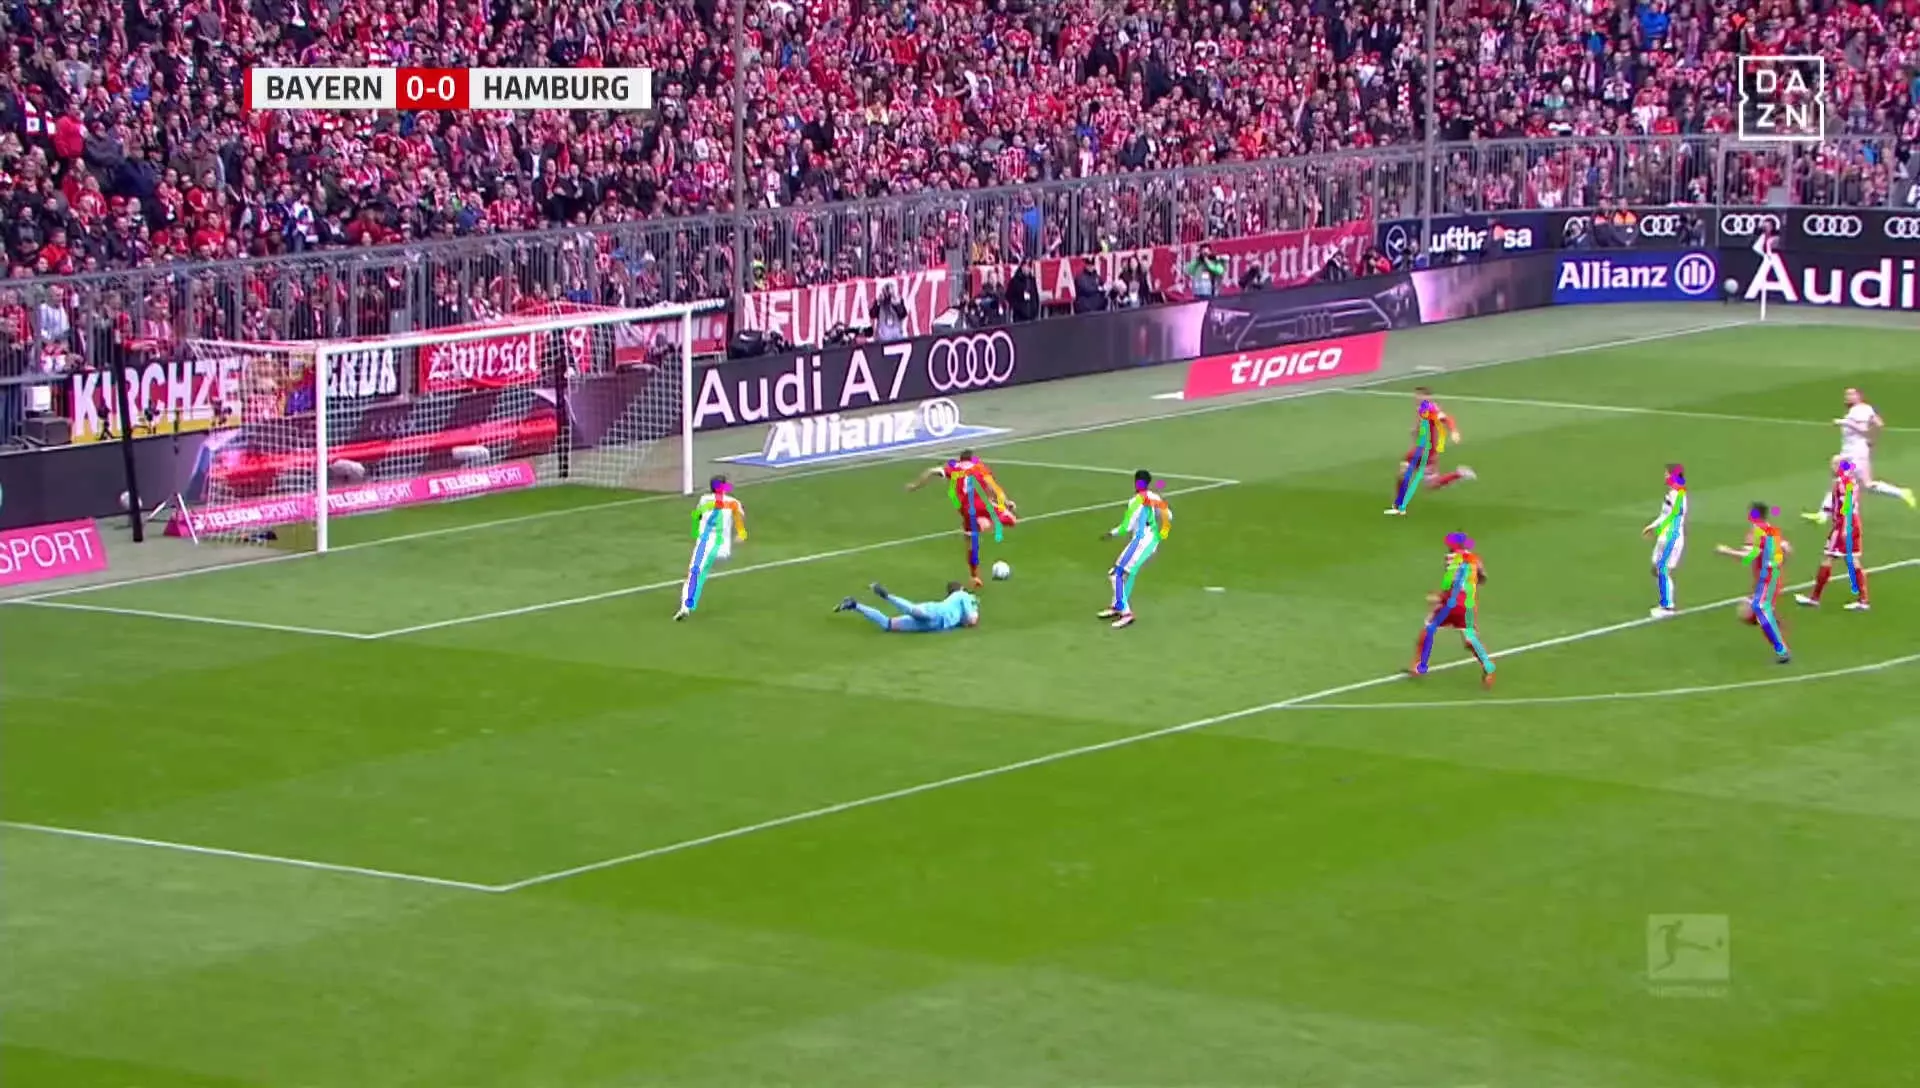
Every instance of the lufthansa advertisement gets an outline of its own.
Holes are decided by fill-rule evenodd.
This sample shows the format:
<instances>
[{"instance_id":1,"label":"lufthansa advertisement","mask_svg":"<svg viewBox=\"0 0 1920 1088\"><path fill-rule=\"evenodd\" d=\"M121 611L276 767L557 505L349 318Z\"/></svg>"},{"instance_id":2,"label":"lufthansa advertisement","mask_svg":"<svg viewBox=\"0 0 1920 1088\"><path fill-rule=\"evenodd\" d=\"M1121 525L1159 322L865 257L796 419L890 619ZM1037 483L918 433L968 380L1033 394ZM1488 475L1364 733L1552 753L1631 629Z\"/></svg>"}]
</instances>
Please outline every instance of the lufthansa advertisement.
<instances>
[{"instance_id":1,"label":"lufthansa advertisement","mask_svg":"<svg viewBox=\"0 0 1920 1088\"><path fill-rule=\"evenodd\" d=\"M1438 257L1457 255L1468 258L1501 257L1556 247L1558 243L1549 226L1547 214L1538 212L1437 215L1432 218L1430 232L1422 249L1430 255ZM1413 253L1422 231L1422 221L1416 217L1382 221L1378 227L1378 247L1389 259L1397 262Z\"/></svg>"}]
</instances>

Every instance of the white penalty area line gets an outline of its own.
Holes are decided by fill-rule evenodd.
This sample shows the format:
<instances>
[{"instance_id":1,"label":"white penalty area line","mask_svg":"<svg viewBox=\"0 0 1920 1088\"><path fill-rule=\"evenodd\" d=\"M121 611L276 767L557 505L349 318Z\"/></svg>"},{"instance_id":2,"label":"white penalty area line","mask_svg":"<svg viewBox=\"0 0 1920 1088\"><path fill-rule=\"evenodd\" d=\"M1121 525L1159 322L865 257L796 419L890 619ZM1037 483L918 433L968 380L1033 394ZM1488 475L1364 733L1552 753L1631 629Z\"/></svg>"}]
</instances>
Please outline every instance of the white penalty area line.
<instances>
[{"instance_id":1,"label":"white penalty area line","mask_svg":"<svg viewBox=\"0 0 1920 1088\"><path fill-rule=\"evenodd\" d=\"M1090 465L1049 461L1010 459L995 457L994 464L1096 474L1132 476L1138 470L1108 466ZM1173 481L1194 481L1217 485L1233 485L1241 482L1229 478L1214 476L1183 473L1153 471L1156 480Z\"/></svg>"},{"instance_id":2,"label":"white penalty area line","mask_svg":"<svg viewBox=\"0 0 1920 1088\"><path fill-rule=\"evenodd\" d=\"M354 640L370 640L372 635L318 628L160 611L103 606L40 598L28 598L9 602L19 606L190 623L205 625Z\"/></svg>"},{"instance_id":3,"label":"white penalty area line","mask_svg":"<svg viewBox=\"0 0 1920 1088\"><path fill-rule=\"evenodd\" d=\"M1265 395L1253 394L1157 414L975 442L976 448L983 449L1046 441L1155 422L1374 387L1409 380L1417 375L1400 374L1346 384L1320 386ZM661 493L584 504L355 542L332 547L327 555L517 525L557 517L684 499L683 494ZM1 601L0 606L41 601L315 557L314 552L290 552L143 576L68 587ZM1443 373L1454 374L1546 358L1599 351L1714 332L1758 323L1756 319L1738 319L1597 342L1538 354L1508 357L1448 367ZM924 459L924 452L792 471L739 485L748 488ZM1168 478L1201 479L1190 476L1175 477L1168 473Z\"/></svg>"},{"instance_id":4,"label":"white penalty area line","mask_svg":"<svg viewBox=\"0 0 1920 1088\"><path fill-rule=\"evenodd\" d=\"M1173 735L1191 732L1271 712L1295 709L1339 709L1360 704L1330 704L1319 708L1308 705L1401 681L1405 673L1394 673L1172 726L1069 749L754 823L662 846L502 884L486 884L321 861L31 823L0 821L0 827L20 832L178 852L188 854L490 894L507 893L839 814ZM1522 645L1493 654L1502 659L1537 650L1576 643L1662 621L1645 617ZM1920 658L1916 656L1854 669L1774 679L1767 683L1803 682L1886 668ZM1681 610L1680 616L1728 607L1746 598L1741 596ZM1876 573L1920 565L1920 559L1909 559L1870 569ZM1419 709L1431 706L1456 706L1460 703L1380 704L1379 708ZM1472 664L1469 658L1434 666L1433 673ZM1740 686L1702 690L1732 690ZM1527 700L1509 700L1518 706Z\"/></svg>"},{"instance_id":5,"label":"white penalty area line","mask_svg":"<svg viewBox=\"0 0 1920 1088\"><path fill-rule=\"evenodd\" d=\"M754 823L678 842L536 876L499 886L501 891L514 891L741 838L767 831L1055 763L1208 728L1277 711L1314 708L1311 704L1409 679L1402 671L1268 703L991 767ZM1647 616L1513 647L1493 654L1496 659L1577 643L1666 621ZM1689 615L1727 608L1747 599L1744 595L1680 610L1676 615ZM1920 558L1900 561L1869 569L1876 573L1920 565ZM1430 674L1474 663L1470 657L1432 667Z\"/></svg>"},{"instance_id":6,"label":"white penalty area line","mask_svg":"<svg viewBox=\"0 0 1920 1088\"><path fill-rule=\"evenodd\" d=\"M388 880L467 891L492 892L502 890L496 886L357 866L205 846L64 827L9 821L4 821L0 826L15 831L102 843L148 848L202 856L271 864L284 867Z\"/></svg>"},{"instance_id":7,"label":"white penalty area line","mask_svg":"<svg viewBox=\"0 0 1920 1088\"><path fill-rule=\"evenodd\" d=\"M1448 394L1443 399L1453 402L1561 410L1602 414L1632 415L1769 425L1835 427L1833 420L1795 419L1648 407L1571 402L1549 400ZM1349 387L1339 391L1350 395L1398 397L1403 394L1385 390ZM1904 427L1885 427L1882 433L1920 433L1920 428Z\"/></svg>"},{"instance_id":8,"label":"white penalty area line","mask_svg":"<svg viewBox=\"0 0 1920 1088\"><path fill-rule=\"evenodd\" d=\"M1357 711L1517 707L1526 706L1570 705L1651 700L1724 693L1799 684L1823 680L1882 672L1920 662L1920 652L1867 664L1816 672L1721 684L1680 687L1655 690L1595 693L1561 696L1363 703L1321 703L1288 708L1297 711Z\"/></svg>"},{"instance_id":9,"label":"white penalty area line","mask_svg":"<svg viewBox=\"0 0 1920 1088\"><path fill-rule=\"evenodd\" d=\"M419 624L357 637L371 639L389 639L478 623L539 613L683 587L685 577L675 578L613 589L591 594ZM943 530L713 571L708 576L710 580L786 568L925 542L954 538L956 530ZM1125 501L1117 500L1045 512L1021 517L1020 525L1125 506ZM1238 480L1216 479L1208 482L1166 491L1168 497L1193 494L1236 485Z\"/></svg>"}]
</instances>

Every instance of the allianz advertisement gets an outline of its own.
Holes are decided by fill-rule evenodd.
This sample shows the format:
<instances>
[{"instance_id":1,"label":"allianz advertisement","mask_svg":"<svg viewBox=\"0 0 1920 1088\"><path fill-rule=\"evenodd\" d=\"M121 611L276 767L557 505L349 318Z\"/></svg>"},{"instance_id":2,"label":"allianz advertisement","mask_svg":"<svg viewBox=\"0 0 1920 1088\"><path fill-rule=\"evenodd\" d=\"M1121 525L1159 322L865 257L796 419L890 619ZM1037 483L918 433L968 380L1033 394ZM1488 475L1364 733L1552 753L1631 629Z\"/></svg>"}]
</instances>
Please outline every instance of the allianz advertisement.
<instances>
[{"instance_id":1,"label":"allianz advertisement","mask_svg":"<svg viewBox=\"0 0 1920 1088\"><path fill-rule=\"evenodd\" d=\"M1553 296L1555 304L1709 301L1715 298L1720 277L1718 260L1711 251L1652 251L1620 249L1579 252L1559 257Z\"/></svg>"},{"instance_id":2,"label":"allianz advertisement","mask_svg":"<svg viewBox=\"0 0 1920 1088\"><path fill-rule=\"evenodd\" d=\"M960 407L951 399L936 398L916 406L864 413L837 413L783 420L771 425L759 453L717 458L730 463L769 468L795 467L864 456L894 453L941 444L963 445L973 440L1008 433L1006 429L963 423Z\"/></svg>"}]
</instances>

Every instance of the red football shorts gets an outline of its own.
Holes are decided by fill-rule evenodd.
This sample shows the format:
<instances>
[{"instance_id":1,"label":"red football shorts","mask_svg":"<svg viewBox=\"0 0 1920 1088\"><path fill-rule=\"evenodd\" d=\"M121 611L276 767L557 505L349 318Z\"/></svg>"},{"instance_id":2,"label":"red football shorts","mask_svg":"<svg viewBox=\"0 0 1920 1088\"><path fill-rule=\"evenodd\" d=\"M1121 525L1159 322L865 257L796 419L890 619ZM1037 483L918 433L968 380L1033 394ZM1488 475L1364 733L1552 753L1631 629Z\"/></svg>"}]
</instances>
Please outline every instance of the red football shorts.
<instances>
[{"instance_id":1,"label":"red football shorts","mask_svg":"<svg viewBox=\"0 0 1920 1088\"><path fill-rule=\"evenodd\" d=\"M1842 525L1837 524L1831 528L1825 548L1825 556L1832 558L1842 558L1850 555L1856 557L1862 553L1862 543L1858 525L1853 526L1850 542L1844 538Z\"/></svg>"},{"instance_id":2,"label":"red football shorts","mask_svg":"<svg viewBox=\"0 0 1920 1088\"><path fill-rule=\"evenodd\" d=\"M1449 608L1443 604L1435 607L1429 617L1428 626L1436 628L1451 628L1464 630L1469 626L1467 609L1463 606L1456 606Z\"/></svg>"},{"instance_id":3,"label":"red football shorts","mask_svg":"<svg viewBox=\"0 0 1920 1088\"><path fill-rule=\"evenodd\" d=\"M994 509L987 503L980 501L966 503L961 513L963 529L970 532L976 530L979 526L980 519L988 519L989 526L996 517L1002 525L1010 527L1018 522L1012 511Z\"/></svg>"}]
</instances>

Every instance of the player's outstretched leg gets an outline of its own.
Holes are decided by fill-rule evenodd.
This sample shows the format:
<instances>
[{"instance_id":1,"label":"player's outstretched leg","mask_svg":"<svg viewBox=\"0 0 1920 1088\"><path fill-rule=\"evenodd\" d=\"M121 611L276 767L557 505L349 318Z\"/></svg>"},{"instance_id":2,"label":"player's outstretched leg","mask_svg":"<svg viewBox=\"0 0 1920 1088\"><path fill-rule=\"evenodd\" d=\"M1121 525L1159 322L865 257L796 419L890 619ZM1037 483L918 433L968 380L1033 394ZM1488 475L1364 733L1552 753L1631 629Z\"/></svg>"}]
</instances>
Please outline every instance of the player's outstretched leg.
<instances>
[{"instance_id":1,"label":"player's outstretched leg","mask_svg":"<svg viewBox=\"0 0 1920 1088\"><path fill-rule=\"evenodd\" d=\"M1775 653L1777 662L1784 665L1790 661L1790 652L1780 625L1771 607L1763 607L1752 609L1753 620L1762 631Z\"/></svg>"},{"instance_id":2,"label":"player's outstretched leg","mask_svg":"<svg viewBox=\"0 0 1920 1088\"><path fill-rule=\"evenodd\" d=\"M1884 480L1875 479L1867 483L1868 490L1874 492L1899 498L1910 507L1915 507L1918 501L1913 490Z\"/></svg>"},{"instance_id":3,"label":"player's outstretched leg","mask_svg":"<svg viewBox=\"0 0 1920 1088\"><path fill-rule=\"evenodd\" d=\"M1811 592L1807 594L1796 594L1794 598L1796 603L1806 607L1818 607L1832 575L1832 560L1829 556L1817 570Z\"/></svg>"},{"instance_id":4,"label":"player's outstretched leg","mask_svg":"<svg viewBox=\"0 0 1920 1088\"><path fill-rule=\"evenodd\" d=\"M981 531L978 518L970 518L967 533L969 542L968 559L969 576L974 589L983 588L983 583L980 574Z\"/></svg>"},{"instance_id":5,"label":"player's outstretched leg","mask_svg":"<svg viewBox=\"0 0 1920 1088\"><path fill-rule=\"evenodd\" d=\"M1496 667L1495 662L1484 646L1474 627L1470 626L1462 630L1463 642L1482 667L1483 673L1482 686L1489 689L1493 687Z\"/></svg>"},{"instance_id":6,"label":"player's outstretched leg","mask_svg":"<svg viewBox=\"0 0 1920 1088\"><path fill-rule=\"evenodd\" d=\"M1396 486L1393 505L1383 512L1389 515L1406 515L1407 506L1418 482L1425 477L1427 459L1422 457L1404 463L1399 481Z\"/></svg>"},{"instance_id":7,"label":"player's outstretched leg","mask_svg":"<svg viewBox=\"0 0 1920 1088\"><path fill-rule=\"evenodd\" d=\"M1445 473L1430 472L1426 478L1427 488L1435 490L1444 489L1458 482L1477 480L1477 474L1470 467L1462 466L1453 472Z\"/></svg>"},{"instance_id":8,"label":"player's outstretched leg","mask_svg":"<svg viewBox=\"0 0 1920 1088\"><path fill-rule=\"evenodd\" d=\"M1831 515L1833 502L1831 489L1823 493L1821 501L1815 512L1809 512L1802 514L1803 518L1811 523L1824 524Z\"/></svg>"},{"instance_id":9,"label":"player's outstretched leg","mask_svg":"<svg viewBox=\"0 0 1920 1088\"><path fill-rule=\"evenodd\" d=\"M1437 622L1429 622L1423 629L1422 635L1416 642L1414 658L1408 669L1409 673L1416 676L1425 675L1428 671L1435 638L1439 625Z\"/></svg>"},{"instance_id":10,"label":"player's outstretched leg","mask_svg":"<svg viewBox=\"0 0 1920 1088\"><path fill-rule=\"evenodd\" d=\"M698 607L699 600L708 577L712 560L710 555L704 559L697 557L691 566L683 586L680 607L673 618L677 621L681 621L690 617Z\"/></svg>"},{"instance_id":11,"label":"player's outstretched leg","mask_svg":"<svg viewBox=\"0 0 1920 1088\"><path fill-rule=\"evenodd\" d=\"M930 622L934 617L927 605L906 600L893 595L877 582L870 586L876 596L899 611L903 616L917 621Z\"/></svg>"},{"instance_id":12,"label":"player's outstretched leg","mask_svg":"<svg viewBox=\"0 0 1920 1088\"><path fill-rule=\"evenodd\" d=\"M870 606L859 603L852 596L843 600L834 612L851 611L855 612L884 631L891 631L895 629L894 618Z\"/></svg>"}]
</instances>

